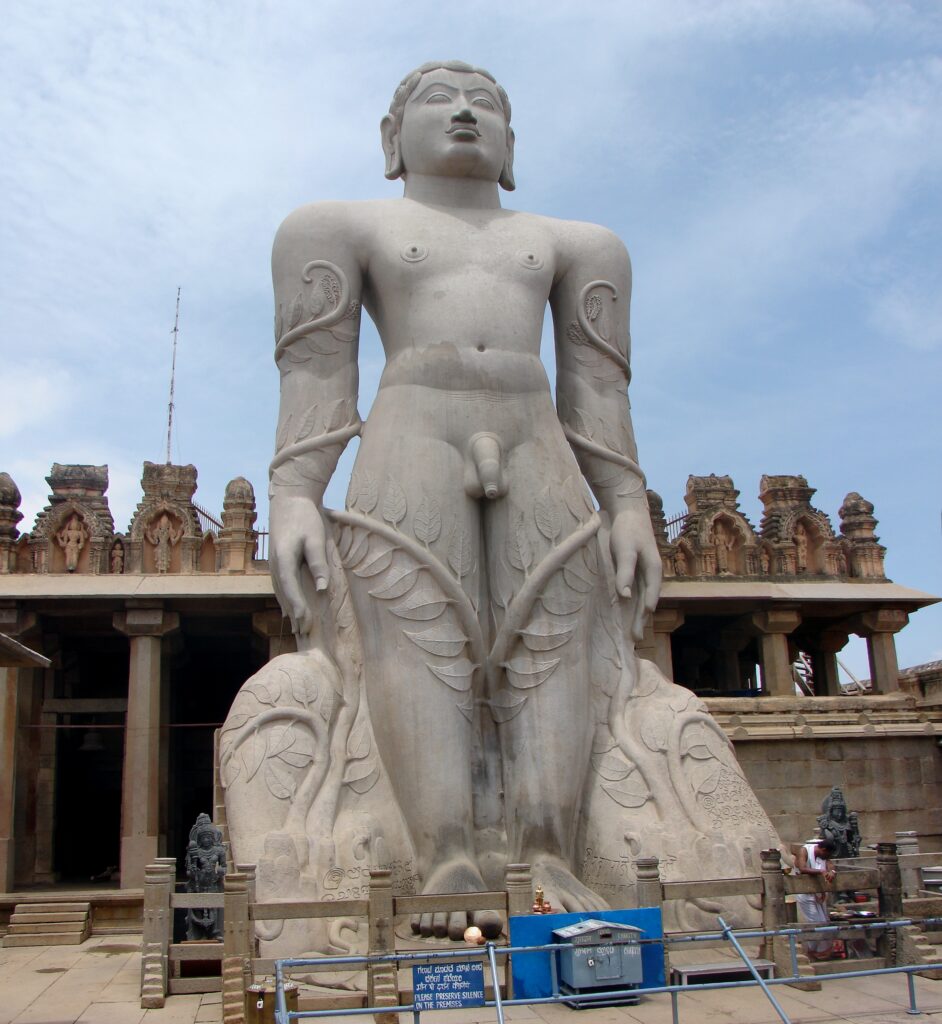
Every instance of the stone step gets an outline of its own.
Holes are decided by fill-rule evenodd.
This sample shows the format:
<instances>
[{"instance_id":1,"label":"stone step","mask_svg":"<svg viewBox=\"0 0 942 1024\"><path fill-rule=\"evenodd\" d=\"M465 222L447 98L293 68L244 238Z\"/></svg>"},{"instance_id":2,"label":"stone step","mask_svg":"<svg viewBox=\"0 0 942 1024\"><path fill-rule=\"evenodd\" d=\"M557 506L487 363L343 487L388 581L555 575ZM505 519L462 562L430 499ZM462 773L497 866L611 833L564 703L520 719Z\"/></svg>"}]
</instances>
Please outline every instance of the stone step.
<instances>
[{"instance_id":1,"label":"stone step","mask_svg":"<svg viewBox=\"0 0 942 1024\"><path fill-rule=\"evenodd\" d=\"M15 912L36 913L63 912L80 912L89 913L92 905L88 902L24 902L16 905Z\"/></svg>"},{"instance_id":2,"label":"stone step","mask_svg":"<svg viewBox=\"0 0 942 1024\"><path fill-rule=\"evenodd\" d=\"M942 944L942 930L928 930L923 932L923 933L931 944L936 945Z\"/></svg>"},{"instance_id":3,"label":"stone step","mask_svg":"<svg viewBox=\"0 0 942 1024\"><path fill-rule=\"evenodd\" d=\"M812 962L812 968L815 975L836 974L853 971L861 971L881 969L886 967L886 959L882 957L852 959Z\"/></svg>"},{"instance_id":4,"label":"stone step","mask_svg":"<svg viewBox=\"0 0 942 1024\"><path fill-rule=\"evenodd\" d=\"M11 916L10 925L21 924L43 924L75 922L84 922L88 920L88 913L74 912L39 914L14 912Z\"/></svg>"},{"instance_id":5,"label":"stone step","mask_svg":"<svg viewBox=\"0 0 942 1024\"><path fill-rule=\"evenodd\" d=\"M86 936L84 932L64 933L55 932L49 933L20 935L8 934L3 938L3 947L15 947L49 945L75 945L80 944L84 941Z\"/></svg>"},{"instance_id":6,"label":"stone step","mask_svg":"<svg viewBox=\"0 0 942 1024\"><path fill-rule=\"evenodd\" d=\"M87 920L83 920L72 922L34 923L11 923L8 934L18 935L29 934L70 933L83 933L87 931Z\"/></svg>"}]
</instances>

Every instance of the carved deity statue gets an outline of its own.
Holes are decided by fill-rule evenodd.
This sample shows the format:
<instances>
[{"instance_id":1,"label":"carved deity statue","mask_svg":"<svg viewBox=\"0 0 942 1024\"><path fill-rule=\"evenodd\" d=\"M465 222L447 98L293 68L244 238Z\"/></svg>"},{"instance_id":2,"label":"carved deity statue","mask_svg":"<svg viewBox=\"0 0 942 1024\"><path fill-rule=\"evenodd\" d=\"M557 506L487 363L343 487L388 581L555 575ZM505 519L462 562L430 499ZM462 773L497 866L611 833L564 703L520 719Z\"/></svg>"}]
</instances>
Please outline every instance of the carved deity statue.
<instances>
[{"instance_id":1,"label":"carved deity statue","mask_svg":"<svg viewBox=\"0 0 942 1024\"><path fill-rule=\"evenodd\" d=\"M683 548L678 547L674 552L673 561L674 574L678 577L686 577L688 574L688 558Z\"/></svg>"},{"instance_id":2,"label":"carved deity statue","mask_svg":"<svg viewBox=\"0 0 942 1024\"><path fill-rule=\"evenodd\" d=\"M505 864L527 862L554 908L587 912L629 899L635 850L686 876L758 869L757 850L778 840L747 784L723 732L692 693L671 683L633 651L659 595L661 571L626 395L630 371L629 314L632 269L623 243L605 228L503 209L498 189L514 189L511 102L489 73L454 61L424 65L403 79L380 126L388 179L404 179L403 199L309 204L288 216L274 242L275 358L281 377L281 404L271 476L271 567L276 593L297 637L299 653L277 657L244 685L222 730L219 759L234 855L258 865L258 898L362 898L371 855L354 839L365 827L401 892L443 893L501 888ZM365 424L357 411L357 350L362 307L377 326L387 357L377 396ZM265 949L338 949L341 935L298 930L290 923L259 930ZM359 434L360 444L344 510L325 509L322 495L346 443ZM556 406L538 353L546 304L552 309L557 353ZM457 913L415 921L421 934L462 936L467 916Z\"/></svg>"},{"instance_id":3,"label":"carved deity statue","mask_svg":"<svg viewBox=\"0 0 942 1024\"><path fill-rule=\"evenodd\" d=\"M205 813L200 813L190 833L186 856L186 891L199 893L210 892L221 892L227 865L226 851L222 841L222 832ZM211 908L193 908L186 911L187 940L222 939L220 910Z\"/></svg>"},{"instance_id":4,"label":"carved deity statue","mask_svg":"<svg viewBox=\"0 0 942 1024\"><path fill-rule=\"evenodd\" d=\"M809 540L807 530L803 523L800 522L796 524L794 531L794 541L796 549L796 572L800 574L807 572L808 567Z\"/></svg>"},{"instance_id":5,"label":"carved deity statue","mask_svg":"<svg viewBox=\"0 0 942 1024\"><path fill-rule=\"evenodd\" d=\"M836 845L835 857L855 857L859 855L861 840L857 812L848 812L846 801L841 788L834 785L822 804L822 814L817 818L822 839L831 839Z\"/></svg>"},{"instance_id":6,"label":"carved deity statue","mask_svg":"<svg viewBox=\"0 0 942 1024\"><path fill-rule=\"evenodd\" d=\"M729 554L735 544L735 537L721 519L716 519L712 526L710 538L714 548L717 574L728 575L730 571L729 566Z\"/></svg>"},{"instance_id":7,"label":"carved deity statue","mask_svg":"<svg viewBox=\"0 0 942 1024\"><path fill-rule=\"evenodd\" d=\"M154 547L155 566L158 573L164 574L170 571L172 555L172 548L181 540L183 533L183 525L175 526L171 517L164 511L150 525L146 531L146 538Z\"/></svg>"},{"instance_id":8,"label":"carved deity statue","mask_svg":"<svg viewBox=\"0 0 942 1024\"><path fill-rule=\"evenodd\" d=\"M124 570L125 553L123 543L119 540L112 546L110 558L110 569L112 574L122 574Z\"/></svg>"},{"instance_id":9,"label":"carved deity statue","mask_svg":"<svg viewBox=\"0 0 942 1024\"><path fill-rule=\"evenodd\" d=\"M74 572L77 567L80 554L88 539L89 534L81 518L77 513L73 513L62 528L56 535L56 539L64 553L67 572Z\"/></svg>"}]
</instances>

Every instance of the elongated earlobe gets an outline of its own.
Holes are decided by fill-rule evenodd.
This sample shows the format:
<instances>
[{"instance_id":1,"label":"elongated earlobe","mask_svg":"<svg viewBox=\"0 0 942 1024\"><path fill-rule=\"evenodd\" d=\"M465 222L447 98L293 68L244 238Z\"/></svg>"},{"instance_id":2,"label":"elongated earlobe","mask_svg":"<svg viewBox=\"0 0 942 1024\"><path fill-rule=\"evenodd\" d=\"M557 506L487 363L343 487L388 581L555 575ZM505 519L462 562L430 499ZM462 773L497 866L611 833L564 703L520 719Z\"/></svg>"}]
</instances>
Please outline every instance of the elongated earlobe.
<instances>
[{"instance_id":1,"label":"elongated earlobe","mask_svg":"<svg viewBox=\"0 0 942 1024\"><path fill-rule=\"evenodd\" d=\"M515 188L515 182L513 172L513 168L514 146L515 138L513 130L508 127L507 138L507 148L505 160L499 179L499 185L507 191L513 191Z\"/></svg>"},{"instance_id":2,"label":"elongated earlobe","mask_svg":"<svg viewBox=\"0 0 942 1024\"><path fill-rule=\"evenodd\" d=\"M401 177L405 169L402 161L399 140L398 124L391 115L386 114L381 121L381 132L382 144L385 156L385 178L392 180Z\"/></svg>"}]
</instances>

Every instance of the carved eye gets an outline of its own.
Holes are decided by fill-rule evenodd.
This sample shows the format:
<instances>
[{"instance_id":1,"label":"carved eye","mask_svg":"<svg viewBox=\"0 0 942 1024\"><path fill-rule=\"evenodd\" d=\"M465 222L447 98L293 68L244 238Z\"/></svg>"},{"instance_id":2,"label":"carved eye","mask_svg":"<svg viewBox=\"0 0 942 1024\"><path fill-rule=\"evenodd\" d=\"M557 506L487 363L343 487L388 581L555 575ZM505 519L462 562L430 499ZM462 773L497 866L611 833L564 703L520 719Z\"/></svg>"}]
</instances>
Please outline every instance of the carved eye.
<instances>
[{"instance_id":1,"label":"carved eye","mask_svg":"<svg viewBox=\"0 0 942 1024\"><path fill-rule=\"evenodd\" d=\"M489 110L494 110L495 106L491 100L485 96L479 96L472 99L472 104L474 105L483 107Z\"/></svg>"},{"instance_id":2,"label":"carved eye","mask_svg":"<svg viewBox=\"0 0 942 1024\"><path fill-rule=\"evenodd\" d=\"M426 104L441 103L451 103L451 97L444 93L438 92L430 95L426 100Z\"/></svg>"}]
</instances>

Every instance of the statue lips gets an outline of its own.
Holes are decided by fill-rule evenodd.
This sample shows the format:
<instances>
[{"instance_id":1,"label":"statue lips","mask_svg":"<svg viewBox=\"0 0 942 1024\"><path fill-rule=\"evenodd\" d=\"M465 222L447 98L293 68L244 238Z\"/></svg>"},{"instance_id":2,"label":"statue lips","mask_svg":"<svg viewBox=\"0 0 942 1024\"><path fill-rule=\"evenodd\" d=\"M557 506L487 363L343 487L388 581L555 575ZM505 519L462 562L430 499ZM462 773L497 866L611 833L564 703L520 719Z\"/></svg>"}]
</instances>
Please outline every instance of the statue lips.
<instances>
[{"instance_id":1,"label":"statue lips","mask_svg":"<svg viewBox=\"0 0 942 1024\"><path fill-rule=\"evenodd\" d=\"M466 122L459 122L451 125L446 133L462 141L473 141L481 137L480 133L474 125Z\"/></svg>"}]
</instances>

